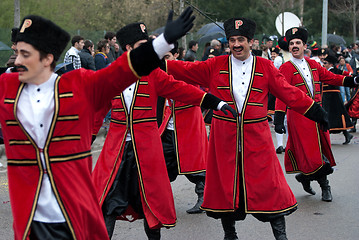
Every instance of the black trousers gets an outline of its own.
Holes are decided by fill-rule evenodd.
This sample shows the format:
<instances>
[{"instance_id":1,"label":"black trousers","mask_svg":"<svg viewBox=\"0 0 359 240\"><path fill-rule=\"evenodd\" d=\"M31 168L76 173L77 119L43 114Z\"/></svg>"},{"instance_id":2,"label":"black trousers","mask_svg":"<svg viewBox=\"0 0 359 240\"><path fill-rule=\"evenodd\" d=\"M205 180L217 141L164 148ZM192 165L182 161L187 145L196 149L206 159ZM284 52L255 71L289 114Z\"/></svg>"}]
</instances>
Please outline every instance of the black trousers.
<instances>
[{"instance_id":1,"label":"black trousers","mask_svg":"<svg viewBox=\"0 0 359 240\"><path fill-rule=\"evenodd\" d=\"M113 232L115 224L116 218L124 213L130 205L136 213L143 217L143 212L140 192L138 178L138 173L133 147L132 142L128 141L125 145L122 160L114 181L105 199L102 207L102 211L104 216L105 222L110 238L112 237Z\"/></svg>"},{"instance_id":2,"label":"black trousers","mask_svg":"<svg viewBox=\"0 0 359 240\"><path fill-rule=\"evenodd\" d=\"M175 143L174 131L166 129L161 137L162 141L163 148L167 171L170 181L171 182L172 182L176 179L179 174ZM185 174L186 178L191 182L195 184L199 182L205 182L205 172L200 172L202 173L189 174Z\"/></svg>"},{"instance_id":3,"label":"black trousers","mask_svg":"<svg viewBox=\"0 0 359 240\"><path fill-rule=\"evenodd\" d=\"M73 238L69 228L66 222L60 223L47 223L35 221L33 221L31 225L31 227L29 239L32 240L72 240Z\"/></svg>"}]
</instances>

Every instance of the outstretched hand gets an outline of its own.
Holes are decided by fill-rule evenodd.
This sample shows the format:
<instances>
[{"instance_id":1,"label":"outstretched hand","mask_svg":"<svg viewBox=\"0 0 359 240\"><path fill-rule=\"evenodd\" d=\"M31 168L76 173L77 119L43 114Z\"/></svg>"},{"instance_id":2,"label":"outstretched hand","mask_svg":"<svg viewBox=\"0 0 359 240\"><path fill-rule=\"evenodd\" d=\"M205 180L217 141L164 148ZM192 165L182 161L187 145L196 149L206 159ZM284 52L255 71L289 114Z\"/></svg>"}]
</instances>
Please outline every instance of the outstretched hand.
<instances>
[{"instance_id":1,"label":"outstretched hand","mask_svg":"<svg viewBox=\"0 0 359 240\"><path fill-rule=\"evenodd\" d=\"M195 18L195 16L190 16L193 12L192 8L191 7L187 7L177 19L173 21L173 10L170 11L168 17L164 32L164 36L166 40L169 44L173 43L178 39L185 35L193 26L193 22Z\"/></svg>"},{"instance_id":2,"label":"outstretched hand","mask_svg":"<svg viewBox=\"0 0 359 240\"><path fill-rule=\"evenodd\" d=\"M237 116L237 112L231 107L227 104L224 104L221 108L220 110L226 115L228 115L228 112L227 111L231 112L234 118L238 117Z\"/></svg>"}]
</instances>

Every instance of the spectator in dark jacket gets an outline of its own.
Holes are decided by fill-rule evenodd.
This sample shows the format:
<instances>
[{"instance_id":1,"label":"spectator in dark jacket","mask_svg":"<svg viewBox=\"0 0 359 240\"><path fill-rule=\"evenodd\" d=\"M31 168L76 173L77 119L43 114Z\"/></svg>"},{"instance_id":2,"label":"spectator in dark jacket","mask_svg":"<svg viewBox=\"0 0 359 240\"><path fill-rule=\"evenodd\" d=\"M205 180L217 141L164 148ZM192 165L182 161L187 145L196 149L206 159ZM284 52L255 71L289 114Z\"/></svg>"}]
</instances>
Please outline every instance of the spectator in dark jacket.
<instances>
[{"instance_id":1,"label":"spectator in dark jacket","mask_svg":"<svg viewBox=\"0 0 359 240\"><path fill-rule=\"evenodd\" d=\"M110 62L107 55L108 54L110 50L110 46L107 40L105 39L101 40L100 40L97 45L97 50L94 58L96 70L98 70L107 67L110 63Z\"/></svg>"},{"instance_id":2,"label":"spectator in dark jacket","mask_svg":"<svg viewBox=\"0 0 359 240\"><path fill-rule=\"evenodd\" d=\"M84 47L79 53L80 58L81 62L81 67L86 68L84 69L96 70L95 66L95 62L93 57L94 49L94 45L91 40L86 40L84 43Z\"/></svg>"}]
</instances>

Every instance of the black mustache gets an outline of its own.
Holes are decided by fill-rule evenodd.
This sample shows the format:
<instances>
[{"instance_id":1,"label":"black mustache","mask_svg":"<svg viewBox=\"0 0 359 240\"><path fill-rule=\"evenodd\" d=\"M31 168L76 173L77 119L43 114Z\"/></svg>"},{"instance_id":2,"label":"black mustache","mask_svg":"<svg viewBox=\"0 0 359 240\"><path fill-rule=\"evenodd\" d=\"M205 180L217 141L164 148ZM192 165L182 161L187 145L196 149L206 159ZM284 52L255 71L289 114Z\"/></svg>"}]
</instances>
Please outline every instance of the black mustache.
<instances>
[{"instance_id":1,"label":"black mustache","mask_svg":"<svg viewBox=\"0 0 359 240\"><path fill-rule=\"evenodd\" d=\"M233 47L233 50L243 50L243 47L241 46L239 47Z\"/></svg>"},{"instance_id":2,"label":"black mustache","mask_svg":"<svg viewBox=\"0 0 359 240\"><path fill-rule=\"evenodd\" d=\"M28 71L28 70L25 66L21 65L22 66L16 66L11 69L11 72L19 72L19 70Z\"/></svg>"},{"instance_id":3,"label":"black mustache","mask_svg":"<svg viewBox=\"0 0 359 240\"><path fill-rule=\"evenodd\" d=\"M291 49L293 50L291 51L295 50L299 50L299 48L297 47L295 47Z\"/></svg>"}]
</instances>

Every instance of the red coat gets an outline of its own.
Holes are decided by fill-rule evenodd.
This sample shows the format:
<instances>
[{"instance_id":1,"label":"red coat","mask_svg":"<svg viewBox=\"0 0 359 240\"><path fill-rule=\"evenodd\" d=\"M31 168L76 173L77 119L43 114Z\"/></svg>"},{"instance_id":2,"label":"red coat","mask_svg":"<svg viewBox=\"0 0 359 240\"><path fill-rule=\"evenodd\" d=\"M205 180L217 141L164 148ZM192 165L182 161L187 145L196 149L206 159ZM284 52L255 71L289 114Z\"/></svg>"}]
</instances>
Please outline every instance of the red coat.
<instances>
[{"instance_id":1,"label":"red coat","mask_svg":"<svg viewBox=\"0 0 359 240\"><path fill-rule=\"evenodd\" d=\"M350 117L355 118L359 118L359 93L358 95L359 90L357 90L355 94L350 100L347 104L348 114L349 112Z\"/></svg>"},{"instance_id":2,"label":"red coat","mask_svg":"<svg viewBox=\"0 0 359 240\"><path fill-rule=\"evenodd\" d=\"M254 57L252 75L241 115L241 122L238 118L234 119L231 115L226 115L220 111L214 111L210 136L209 152L207 160L206 177L203 208L207 211L220 212L232 212L238 209L240 197L245 199L245 213L274 213L288 210L297 206L296 200L285 179L283 171L276 155L267 118L268 92L281 99L301 113L305 112L312 105L313 101L300 91L288 84L283 77L270 61L259 57ZM233 87L231 63L231 56L219 56L202 62L196 62L168 61L168 72L176 78L185 80L209 88L211 93L224 100L233 108L238 109L233 95ZM244 190L244 196L239 196L241 184ZM239 151L239 138L241 146L242 151Z\"/></svg>"},{"instance_id":3,"label":"red coat","mask_svg":"<svg viewBox=\"0 0 359 240\"><path fill-rule=\"evenodd\" d=\"M160 126L161 135L166 128L169 120L173 117L175 144L176 154L178 166L178 174L191 174L205 171L206 163L206 159L208 148L208 138L202 114L200 107L186 104L174 100L171 107L166 107L164 118L165 119Z\"/></svg>"},{"instance_id":4,"label":"red coat","mask_svg":"<svg viewBox=\"0 0 359 240\"><path fill-rule=\"evenodd\" d=\"M286 173L291 173L302 172L306 174L310 174L315 172L321 168L325 163L322 157L323 153L329 161L331 166L335 166L335 161L331 150L331 146L329 132L324 132L319 128L317 123L289 109L287 113L288 131L288 139L286 147L285 160ZM334 74L328 71L314 60L306 59L310 67L310 70L314 84L314 96L308 91L308 87L304 79L291 61L286 62L280 67L280 71L285 77L289 84L293 85L312 98L316 102L321 104L322 98L322 91L320 82L322 82L333 85L343 85L344 76ZM287 105L279 100L276 103L276 111L286 111Z\"/></svg>"},{"instance_id":5,"label":"red coat","mask_svg":"<svg viewBox=\"0 0 359 240\"><path fill-rule=\"evenodd\" d=\"M176 99L189 104L200 105L205 94L204 92L183 82L174 80L172 76L169 76L159 69L157 69L148 76L144 77L137 81L130 111L128 113L122 94L116 97L112 101L112 111L110 127L106 140L93 172L93 180L95 184L97 192L97 198L101 207L112 185L118 170L121 163L127 132L130 131L134 148L135 156L139 171L139 178L140 190L142 198L142 205L146 219L151 228L166 227L174 226L176 222L176 217L172 192L166 168L160 135L158 129L156 115L156 111L157 99L159 95L165 97ZM121 219L130 219L137 218L131 211L126 211ZM127 216L132 214L131 218Z\"/></svg>"},{"instance_id":6,"label":"red coat","mask_svg":"<svg viewBox=\"0 0 359 240\"><path fill-rule=\"evenodd\" d=\"M12 210L15 239L28 239L30 227L33 220L44 172L40 158L40 151L43 151L47 168L47 172L56 198L74 239L94 239L99 240L108 239L108 236L101 210L98 204L94 187L91 178L92 163L91 150L91 137L94 113L102 107L103 103L111 101L112 97L136 80L138 76L131 70L126 53L107 69L96 72L81 69L72 71L63 75L56 80L54 88L54 115L44 148L40 149L26 131L19 121L17 115L17 106L20 94L25 84L19 82L17 73L4 74L0 75L0 118L8 162L8 178L10 199Z\"/></svg>"}]
</instances>

